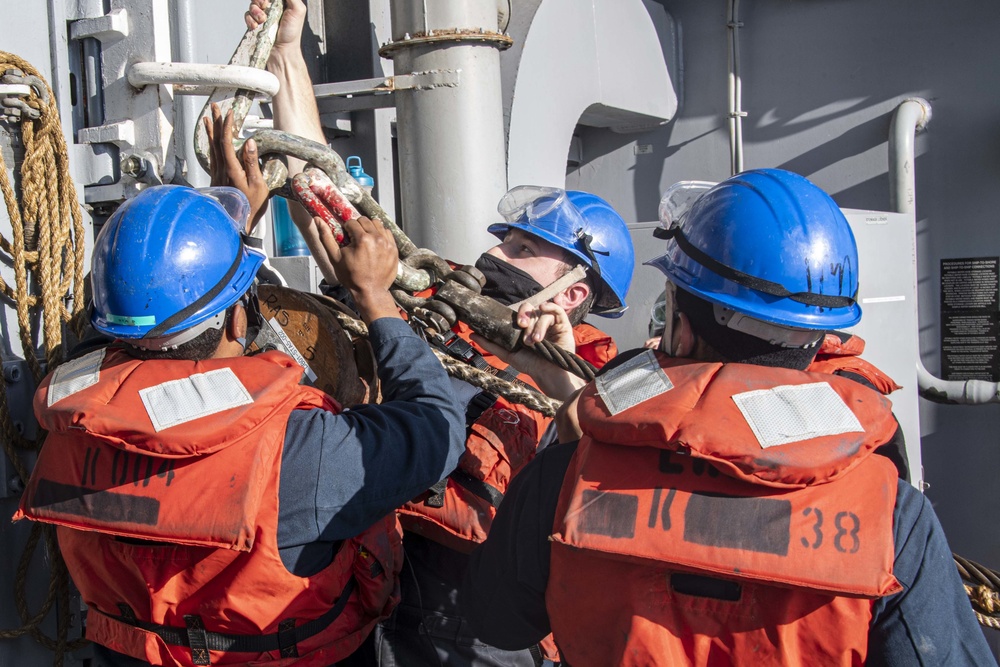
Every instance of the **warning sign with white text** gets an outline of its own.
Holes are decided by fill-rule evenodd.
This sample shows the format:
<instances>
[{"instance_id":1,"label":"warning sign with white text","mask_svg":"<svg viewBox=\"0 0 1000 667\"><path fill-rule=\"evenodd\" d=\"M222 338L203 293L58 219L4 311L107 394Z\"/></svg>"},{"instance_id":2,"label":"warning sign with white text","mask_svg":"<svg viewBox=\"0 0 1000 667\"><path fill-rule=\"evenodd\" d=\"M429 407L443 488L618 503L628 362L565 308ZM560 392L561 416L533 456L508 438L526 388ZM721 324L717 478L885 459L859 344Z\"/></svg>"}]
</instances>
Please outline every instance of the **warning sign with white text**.
<instances>
[{"instance_id":1,"label":"warning sign with white text","mask_svg":"<svg viewBox=\"0 0 1000 667\"><path fill-rule=\"evenodd\" d=\"M1000 381L1000 356L998 352L998 335L1000 331L1000 258L945 259L941 261L942 376L948 380L980 379L995 382Z\"/></svg>"}]
</instances>

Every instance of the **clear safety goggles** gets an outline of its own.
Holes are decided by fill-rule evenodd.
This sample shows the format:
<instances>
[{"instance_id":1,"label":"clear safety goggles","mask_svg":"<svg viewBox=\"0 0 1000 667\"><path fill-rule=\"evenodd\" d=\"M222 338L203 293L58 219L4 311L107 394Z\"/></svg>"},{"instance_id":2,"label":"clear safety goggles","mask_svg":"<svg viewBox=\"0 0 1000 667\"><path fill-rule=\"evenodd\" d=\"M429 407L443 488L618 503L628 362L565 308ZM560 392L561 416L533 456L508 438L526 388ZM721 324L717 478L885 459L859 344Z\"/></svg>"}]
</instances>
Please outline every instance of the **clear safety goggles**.
<instances>
[{"instance_id":1,"label":"clear safety goggles","mask_svg":"<svg viewBox=\"0 0 1000 667\"><path fill-rule=\"evenodd\" d=\"M542 237L551 236L556 244L568 249L575 249L589 259L591 268L597 276L601 276L601 268L595 254L607 255L607 252L592 249L593 237L585 232L585 221L582 213L569 199L565 190L557 188L541 186L517 186L506 193L498 203L497 210L507 223L525 225L543 232Z\"/></svg>"},{"instance_id":2,"label":"clear safety goggles","mask_svg":"<svg viewBox=\"0 0 1000 667\"><path fill-rule=\"evenodd\" d=\"M237 188L226 186L215 186L211 187L199 188L196 191L213 199L219 203L233 221L235 229L241 234L245 234L250 213L250 204L246 196Z\"/></svg>"},{"instance_id":3,"label":"clear safety goggles","mask_svg":"<svg viewBox=\"0 0 1000 667\"><path fill-rule=\"evenodd\" d=\"M701 195L714 187L716 183L704 181L681 181L669 187L664 193L659 204L658 212L661 226L666 229L680 225L682 219Z\"/></svg>"},{"instance_id":4,"label":"clear safety goggles","mask_svg":"<svg viewBox=\"0 0 1000 667\"><path fill-rule=\"evenodd\" d=\"M667 305L666 291L659 296L650 310L649 333L650 337L657 335L665 330L667 313L666 312Z\"/></svg>"},{"instance_id":5,"label":"clear safety goggles","mask_svg":"<svg viewBox=\"0 0 1000 667\"><path fill-rule=\"evenodd\" d=\"M581 237L585 225L582 214L569 200L566 191L558 188L537 186L517 186L506 193L497 205L497 212L509 223L527 224L546 231L569 243Z\"/></svg>"}]
</instances>

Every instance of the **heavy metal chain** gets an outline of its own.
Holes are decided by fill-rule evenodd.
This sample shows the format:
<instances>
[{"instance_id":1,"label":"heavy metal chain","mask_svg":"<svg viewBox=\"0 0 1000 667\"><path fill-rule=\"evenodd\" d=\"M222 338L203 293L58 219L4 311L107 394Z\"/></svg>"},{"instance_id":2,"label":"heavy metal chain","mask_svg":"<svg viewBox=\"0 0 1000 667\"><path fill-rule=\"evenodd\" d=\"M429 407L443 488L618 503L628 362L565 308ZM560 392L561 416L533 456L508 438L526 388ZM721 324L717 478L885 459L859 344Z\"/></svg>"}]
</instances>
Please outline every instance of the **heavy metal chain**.
<instances>
[{"instance_id":1,"label":"heavy metal chain","mask_svg":"<svg viewBox=\"0 0 1000 667\"><path fill-rule=\"evenodd\" d=\"M431 348L448 373L452 376L467 382L497 396L501 396L512 403L518 403L549 417L554 416L561 402L546 396L530 387L516 385L452 357L440 350ZM368 329L364 322L339 311L331 311L343 329L355 337L368 337Z\"/></svg>"}]
</instances>

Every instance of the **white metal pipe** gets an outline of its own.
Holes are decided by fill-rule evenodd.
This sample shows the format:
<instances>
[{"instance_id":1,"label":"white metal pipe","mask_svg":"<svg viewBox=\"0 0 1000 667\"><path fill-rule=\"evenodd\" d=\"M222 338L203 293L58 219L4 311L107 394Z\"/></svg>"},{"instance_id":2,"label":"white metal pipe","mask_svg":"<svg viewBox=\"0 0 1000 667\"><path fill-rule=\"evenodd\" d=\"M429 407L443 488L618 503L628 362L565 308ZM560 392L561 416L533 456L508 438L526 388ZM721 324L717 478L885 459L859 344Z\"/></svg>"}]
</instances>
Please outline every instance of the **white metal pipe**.
<instances>
[{"instance_id":1,"label":"white metal pipe","mask_svg":"<svg viewBox=\"0 0 1000 667\"><path fill-rule=\"evenodd\" d=\"M739 32L742 27L742 23L739 19L739 6L740 0L730 0L728 7L727 24L730 37L728 45L728 95L729 99L728 120L730 137L731 173L734 175L743 171L743 127L742 120L747 114L741 109L742 103L742 94Z\"/></svg>"},{"instance_id":2,"label":"white metal pipe","mask_svg":"<svg viewBox=\"0 0 1000 667\"><path fill-rule=\"evenodd\" d=\"M889 137L889 161L890 207L897 212L915 214L915 155L914 142L915 134L926 126L932 116L930 103L921 98L910 98L901 103L893 114ZM956 404L980 404L1000 402L1000 383L977 380L951 381L936 377L928 371L918 355L917 361L918 391L921 397L934 402Z\"/></svg>"},{"instance_id":3,"label":"white metal pipe","mask_svg":"<svg viewBox=\"0 0 1000 667\"><path fill-rule=\"evenodd\" d=\"M948 381L932 375L918 359L917 369L918 373L918 383L920 395L926 399L941 403L960 404L983 404L1000 402L1000 383L996 383L982 380Z\"/></svg>"},{"instance_id":4,"label":"white metal pipe","mask_svg":"<svg viewBox=\"0 0 1000 667\"><path fill-rule=\"evenodd\" d=\"M128 70L127 77L130 84L138 89L148 85L169 84L192 87L196 89L208 87L213 88L235 88L251 90L270 97L277 93L279 86L276 76L265 70L246 66L191 63L161 62L140 62L132 65Z\"/></svg>"},{"instance_id":5,"label":"white metal pipe","mask_svg":"<svg viewBox=\"0 0 1000 667\"><path fill-rule=\"evenodd\" d=\"M889 148L890 208L901 213L915 213L915 168L914 161L915 155L914 142L915 134L924 128L931 119L931 105L921 98L910 98L901 103L894 112L890 127Z\"/></svg>"}]
</instances>

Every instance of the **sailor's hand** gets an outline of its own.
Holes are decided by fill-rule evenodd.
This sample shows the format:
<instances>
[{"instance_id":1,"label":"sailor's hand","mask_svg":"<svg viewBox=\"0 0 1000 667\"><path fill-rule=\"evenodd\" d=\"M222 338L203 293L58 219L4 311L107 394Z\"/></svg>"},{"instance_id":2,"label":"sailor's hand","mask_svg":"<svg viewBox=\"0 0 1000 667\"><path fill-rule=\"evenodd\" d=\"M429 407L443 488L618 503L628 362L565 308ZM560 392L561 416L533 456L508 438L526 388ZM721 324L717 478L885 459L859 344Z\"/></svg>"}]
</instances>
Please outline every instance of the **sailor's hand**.
<instances>
[{"instance_id":1,"label":"sailor's hand","mask_svg":"<svg viewBox=\"0 0 1000 667\"><path fill-rule=\"evenodd\" d=\"M330 227L319 218L314 218L314 223L324 248L340 282L351 292L360 315L367 323L382 317L399 317L399 311L388 290L396 278L398 262L398 250L391 232L378 220L370 220L364 216L344 223L343 230L350 241L348 245L342 247L338 244Z\"/></svg>"},{"instance_id":2,"label":"sailor's hand","mask_svg":"<svg viewBox=\"0 0 1000 667\"><path fill-rule=\"evenodd\" d=\"M547 340L572 353L576 351L575 339L573 335L573 328L565 309L551 302L545 302L536 306L528 304L522 304L518 310L517 323L524 331L522 337L523 343L530 347L542 341Z\"/></svg>"},{"instance_id":3,"label":"sailor's hand","mask_svg":"<svg viewBox=\"0 0 1000 667\"><path fill-rule=\"evenodd\" d=\"M547 361L529 349L521 349L511 352L474 333L472 340L502 361L530 376L547 396L560 400L564 399L586 383L583 379ZM526 348L531 348L541 341L546 340L572 353L576 351L572 325L564 309L550 301L536 306L522 303L517 316L517 324L523 329L522 342Z\"/></svg>"},{"instance_id":4,"label":"sailor's hand","mask_svg":"<svg viewBox=\"0 0 1000 667\"><path fill-rule=\"evenodd\" d=\"M304 26L307 9L303 0L284 0L284 7L271 52L297 51L301 50L301 38ZM266 11L270 6L272 0L252 0L249 8L245 15L245 23L249 29L254 29L266 20Z\"/></svg>"},{"instance_id":5,"label":"sailor's hand","mask_svg":"<svg viewBox=\"0 0 1000 667\"><path fill-rule=\"evenodd\" d=\"M233 143L233 112L231 108L223 118L218 104L212 103L212 120L206 117L204 121L209 140L211 181L212 186L230 186L239 189L249 200L251 208L246 231L248 233L255 227L265 210L270 193L262 175L258 161L257 148L253 139L248 139L242 150L242 160L236 153Z\"/></svg>"}]
</instances>

